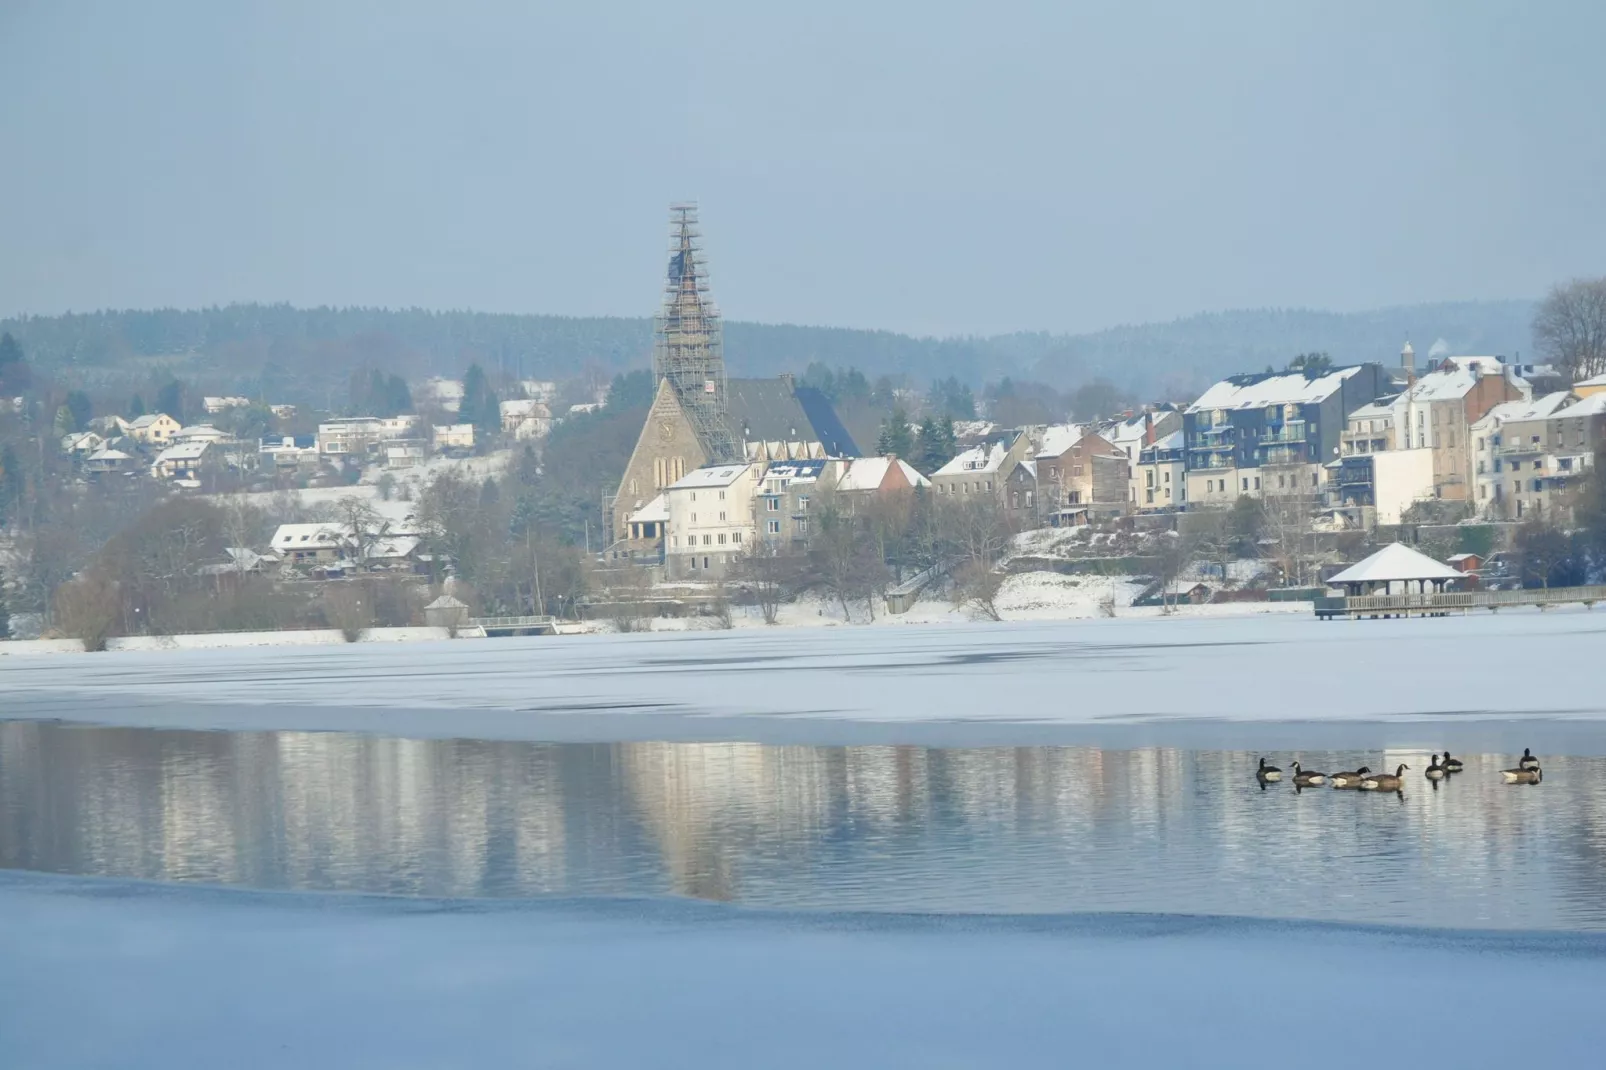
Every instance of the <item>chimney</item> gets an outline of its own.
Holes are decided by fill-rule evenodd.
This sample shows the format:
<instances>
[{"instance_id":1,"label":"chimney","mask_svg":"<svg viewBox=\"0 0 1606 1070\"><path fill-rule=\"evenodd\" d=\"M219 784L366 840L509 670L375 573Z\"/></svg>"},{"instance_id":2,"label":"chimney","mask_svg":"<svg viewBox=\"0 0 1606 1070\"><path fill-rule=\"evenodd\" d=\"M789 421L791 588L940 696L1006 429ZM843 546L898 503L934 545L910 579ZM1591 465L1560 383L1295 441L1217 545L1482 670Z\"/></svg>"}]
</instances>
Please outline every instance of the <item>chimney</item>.
<instances>
[{"instance_id":1,"label":"chimney","mask_svg":"<svg viewBox=\"0 0 1606 1070\"><path fill-rule=\"evenodd\" d=\"M1128 421L1132 420L1134 416L1134 410L1128 407L1124 412L1124 419Z\"/></svg>"},{"instance_id":2,"label":"chimney","mask_svg":"<svg viewBox=\"0 0 1606 1070\"><path fill-rule=\"evenodd\" d=\"M1155 433L1155 424L1152 412L1145 412L1145 430L1143 440L1145 445L1152 446L1155 442L1156 438Z\"/></svg>"},{"instance_id":3,"label":"chimney","mask_svg":"<svg viewBox=\"0 0 1606 1070\"><path fill-rule=\"evenodd\" d=\"M1407 383L1414 383L1415 379L1414 356L1414 349L1408 340L1401 351L1401 366L1405 372Z\"/></svg>"}]
</instances>

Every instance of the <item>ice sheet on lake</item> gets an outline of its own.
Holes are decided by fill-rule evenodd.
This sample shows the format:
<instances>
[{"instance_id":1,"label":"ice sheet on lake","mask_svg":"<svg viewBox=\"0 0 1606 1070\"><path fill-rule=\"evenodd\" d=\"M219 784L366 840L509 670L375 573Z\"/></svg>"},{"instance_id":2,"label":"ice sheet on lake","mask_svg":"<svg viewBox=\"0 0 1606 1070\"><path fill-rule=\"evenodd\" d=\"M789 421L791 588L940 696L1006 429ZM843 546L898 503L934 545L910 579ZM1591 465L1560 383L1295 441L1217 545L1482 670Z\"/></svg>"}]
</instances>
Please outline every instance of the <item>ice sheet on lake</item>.
<instances>
[{"instance_id":1,"label":"ice sheet on lake","mask_svg":"<svg viewBox=\"0 0 1606 1070\"><path fill-rule=\"evenodd\" d=\"M837 629L489 640L325 648L134 653L0 660L0 688L8 698L0 716L47 716L162 724L163 709L178 703L293 706L317 710L452 709L466 714L453 722L465 734L493 730L496 711L773 715L875 722L1035 722L1098 725L1202 718L1241 721L1424 719L1442 715L1603 719L1599 669L1606 615L1581 611L1336 623L1290 617L992 624L886 630ZM221 718L217 727L273 727L284 723L271 717Z\"/></svg>"},{"instance_id":2,"label":"ice sheet on lake","mask_svg":"<svg viewBox=\"0 0 1606 1070\"><path fill-rule=\"evenodd\" d=\"M1293 1061L1294 1052L1370 1053L1404 1065L1453 1059L1456 1067L1592 1065L1606 1039L1598 998L1606 983L1606 950L1598 938L1434 933L1171 918L880 918L761 914L717 906L655 902L476 904L246 893L5 875L0 878L0 1022L6 1065L48 1070L111 1066L348 1067L887 1067L1240 1066L1260 1058Z\"/></svg>"}]
</instances>

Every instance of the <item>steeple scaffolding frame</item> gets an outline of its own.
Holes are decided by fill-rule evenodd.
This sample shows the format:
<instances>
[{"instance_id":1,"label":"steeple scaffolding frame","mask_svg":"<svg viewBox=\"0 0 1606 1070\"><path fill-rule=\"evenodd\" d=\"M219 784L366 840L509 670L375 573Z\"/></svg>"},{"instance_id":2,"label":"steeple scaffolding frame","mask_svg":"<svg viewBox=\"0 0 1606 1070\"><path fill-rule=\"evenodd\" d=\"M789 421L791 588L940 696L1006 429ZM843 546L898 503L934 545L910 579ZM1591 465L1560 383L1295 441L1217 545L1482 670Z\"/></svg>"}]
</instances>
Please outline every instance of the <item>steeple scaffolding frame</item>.
<instances>
[{"instance_id":1,"label":"steeple scaffolding frame","mask_svg":"<svg viewBox=\"0 0 1606 1070\"><path fill-rule=\"evenodd\" d=\"M722 321L710 295L701 246L696 203L679 203L671 206L670 253L663 306L655 321L653 366L657 378L669 380L711 462L738 461L736 441L729 424L726 377L722 348Z\"/></svg>"}]
</instances>

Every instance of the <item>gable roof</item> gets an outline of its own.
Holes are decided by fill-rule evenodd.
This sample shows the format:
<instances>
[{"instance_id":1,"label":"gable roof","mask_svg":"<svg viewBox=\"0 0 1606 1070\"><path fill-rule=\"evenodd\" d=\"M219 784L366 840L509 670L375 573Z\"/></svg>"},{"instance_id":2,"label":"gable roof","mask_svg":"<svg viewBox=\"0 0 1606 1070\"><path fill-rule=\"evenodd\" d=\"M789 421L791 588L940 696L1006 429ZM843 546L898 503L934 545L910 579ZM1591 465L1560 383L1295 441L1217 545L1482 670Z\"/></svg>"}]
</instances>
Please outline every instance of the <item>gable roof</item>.
<instances>
[{"instance_id":1,"label":"gable roof","mask_svg":"<svg viewBox=\"0 0 1606 1070\"><path fill-rule=\"evenodd\" d=\"M981 445L962 451L935 472L933 476L945 476L983 474L997 471L1002 467L1008 452L1000 442L989 445Z\"/></svg>"},{"instance_id":2,"label":"gable roof","mask_svg":"<svg viewBox=\"0 0 1606 1070\"><path fill-rule=\"evenodd\" d=\"M628 522L633 523L648 523L667 522L669 518L669 511L664 493L660 493L644 506L629 515Z\"/></svg>"},{"instance_id":3,"label":"gable roof","mask_svg":"<svg viewBox=\"0 0 1606 1070\"><path fill-rule=\"evenodd\" d=\"M793 386L786 378L768 379L730 379L727 383L727 404L732 432L742 441L819 441L829 455L854 456L860 451L827 398L817 389Z\"/></svg>"},{"instance_id":4,"label":"gable roof","mask_svg":"<svg viewBox=\"0 0 1606 1070\"><path fill-rule=\"evenodd\" d=\"M1599 415L1606 412L1606 392L1593 394L1552 414L1554 419L1563 419Z\"/></svg>"},{"instance_id":5,"label":"gable roof","mask_svg":"<svg viewBox=\"0 0 1606 1070\"><path fill-rule=\"evenodd\" d=\"M1429 579L1462 579L1462 573L1397 541L1328 579L1328 585Z\"/></svg>"},{"instance_id":6,"label":"gable roof","mask_svg":"<svg viewBox=\"0 0 1606 1070\"><path fill-rule=\"evenodd\" d=\"M1049 425L1044 431L1041 445L1035 456L1041 458L1059 457L1081 439L1085 430L1085 425L1071 423L1067 424Z\"/></svg>"},{"instance_id":7,"label":"gable roof","mask_svg":"<svg viewBox=\"0 0 1606 1070\"><path fill-rule=\"evenodd\" d=\"M929 486L931 482L901 458L871 457L853 459L837 484L837 490L846 492L878 490L884 482L890 469L896 464L912 487Z\"/></svg>"}]
</instances>

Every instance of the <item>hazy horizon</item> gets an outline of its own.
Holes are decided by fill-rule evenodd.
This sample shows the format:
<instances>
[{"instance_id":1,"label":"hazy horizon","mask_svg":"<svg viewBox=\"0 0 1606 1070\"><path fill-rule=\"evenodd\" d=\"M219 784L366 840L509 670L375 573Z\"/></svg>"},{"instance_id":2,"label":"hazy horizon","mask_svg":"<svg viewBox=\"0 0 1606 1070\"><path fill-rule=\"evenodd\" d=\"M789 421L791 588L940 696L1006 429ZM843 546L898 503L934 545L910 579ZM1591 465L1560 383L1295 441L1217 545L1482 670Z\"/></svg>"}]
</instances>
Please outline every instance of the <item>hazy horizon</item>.
<instances>
[{"instance_id":1,"label":"hazy horizon","mask_svg":"<svg viewBox=\"0 0 1606 1070\"><path fill-rule=\"evenodd\" d=\"M1439 301L1532 299L1561 278L1606 272L1606 202L1591 187L1606 167L1606 135L1596 117L1606 75L1593 56L1606 9L1588 3L1187 5L931 4L865 11L836 0L781 14L732 3L539 10L510 2L465 3L442 15L420 4L390 4L379 17L352 5L159 3L142 6L18 1L0 8L0 142L8 148L8 194L0 199L0 315L254 302L596 316L650 316L658 299L670 200L700 201L715 297L734 321L882 329L921 336L1085 331L1243 309L1375 310Z\"/></svg>"}]
</instances>

